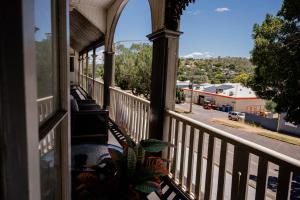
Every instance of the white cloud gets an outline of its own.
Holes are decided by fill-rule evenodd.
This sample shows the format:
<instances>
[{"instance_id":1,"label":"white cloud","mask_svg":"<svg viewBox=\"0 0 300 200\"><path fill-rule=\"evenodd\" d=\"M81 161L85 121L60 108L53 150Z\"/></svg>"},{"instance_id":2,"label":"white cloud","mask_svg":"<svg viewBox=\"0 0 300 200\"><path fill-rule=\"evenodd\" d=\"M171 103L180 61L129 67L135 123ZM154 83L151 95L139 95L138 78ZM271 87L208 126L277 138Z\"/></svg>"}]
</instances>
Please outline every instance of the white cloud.
<instances>
[{"instance_id":1,"label":"white cloud","mask_svg":"<svg viewBox=\"0 0 300 200\"><path fill-rule=\"evenodd\" d=\"M214 55L209 52L193 52L193 53L185 55L184 57L183 55L183 58L187 58L202 59L208 59L214 57L212 56Z\"/></svg>"},{"instance_id":2,"label":"white cloud","mask_svg":"<svg viewBox=\"0 0 300 200\"><path fill-rule=\"evenodd\" d=\"M200 10L197 10L193 11L187 11L187 15L192 16L196 16L201 14L201 11Z\"/></svg>"},{"instance_id":3,"label":"white cloud","mask_svg":"<svg viewBox=\"0 0 300 200\"><path fill-rule=\"evenodd\" d=\"M220 7L222 8L217 8L216 7L215 12L217 12L221 13L230 11L230 9L226 7Z\"/></svg>"}]
</instances>

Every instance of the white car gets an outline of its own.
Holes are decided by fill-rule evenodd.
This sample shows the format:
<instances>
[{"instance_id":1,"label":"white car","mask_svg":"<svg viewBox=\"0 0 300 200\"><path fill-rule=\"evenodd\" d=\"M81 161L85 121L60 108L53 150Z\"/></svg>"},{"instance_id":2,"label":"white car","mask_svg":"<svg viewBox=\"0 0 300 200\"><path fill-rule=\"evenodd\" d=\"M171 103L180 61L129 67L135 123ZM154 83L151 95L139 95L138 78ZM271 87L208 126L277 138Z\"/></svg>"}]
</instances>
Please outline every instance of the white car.
<instances>
[{"instance_id":1,"label":"white car","mask_svg":"<svg viewBox=\"0 0 300 200\"><path fill-rule=\"evenodd\" d=\"M228 115L228 119L231 120L236 120L237 121L246 119L245 118L245 113L237 112L229 112Z\"/></svg>"}]
</instances>

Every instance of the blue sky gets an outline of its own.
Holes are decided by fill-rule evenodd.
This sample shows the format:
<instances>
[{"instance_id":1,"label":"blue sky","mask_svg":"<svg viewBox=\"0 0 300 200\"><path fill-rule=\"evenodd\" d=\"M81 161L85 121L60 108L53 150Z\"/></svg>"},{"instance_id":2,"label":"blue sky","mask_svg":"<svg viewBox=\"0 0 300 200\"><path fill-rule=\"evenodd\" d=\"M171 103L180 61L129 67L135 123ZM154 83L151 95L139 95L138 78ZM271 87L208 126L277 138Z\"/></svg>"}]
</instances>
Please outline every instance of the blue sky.
<instances>
[{"instance_id":1,"label":"blue sky","mask_svg":"<svg viewBox=\"0 0 300 200\"><path fill-rule=\"evenodd\" d=\"M222 56L232 56L249 57L251 49L253 48L253 41L251 36L254 23L261 23L264 19L267 13L276 14L282 5L282 0L197 0L185 10L181 19L181 26L180 30L184 32L180 40L180 56L195 56L199 57ZM147 0L130 0L125 8L121 16L116 30L115 41L128 40L148 40L145 36L151 33L151 22L149 6Z\"/></svg>"},{"instance_id":2,"label":"blue sky","mask_svg":"<svg viewBox=\"0 0 300 200\"><path fill-rule=\"evenodd\" d=\"M51 1L49 0L45 1L41 0L36 0L35 3L35 10L34 8L35 16L35 26L40 29L35 33L35 39L38 41L40 41L46 38L45 32L46 33L51 33Z\"/></svg>"}]
</instances>

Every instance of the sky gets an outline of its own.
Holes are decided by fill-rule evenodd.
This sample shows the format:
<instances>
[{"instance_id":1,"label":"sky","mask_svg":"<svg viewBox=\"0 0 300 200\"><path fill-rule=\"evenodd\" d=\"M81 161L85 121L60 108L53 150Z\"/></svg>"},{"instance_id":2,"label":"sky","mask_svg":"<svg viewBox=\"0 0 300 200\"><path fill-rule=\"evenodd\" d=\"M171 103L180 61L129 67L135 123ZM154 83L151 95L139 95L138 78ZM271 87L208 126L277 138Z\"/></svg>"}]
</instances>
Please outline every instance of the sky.
<instances>
[{"instance_id":1,"label":"sky","mask_svg":"<svg viewBox=\"0 0 300 200\"><path fill-rule=\"evenodd\" d=\"M249 57L251 49L253 48L252 30L254 23L261 23L264 19L267 13L276 15L282 4L282 0L196 0L195 4L190 4L188 8L182 13L180 29L183 33L180 38L180 42L179 53L181 57L207 58L220 56ZM151 15L148 0L130 0L125 8L119 20L116 31L115 42L126 40L147 40L146 35L151 34Z\"/></svg>"},{"instance_id":2,"label":"sky","mask_svg":"<svg viewBox=\"0 0 300 200\"><path fill-rule=\"evenodd\" d=\"M38 32L37 30L35 34L35 39L36 41L40 41L44 39L46 39L46 33L50 33L52 32L51 27L51 1L49 0L36 0L34 6L35 6L34 10L35 14L35 27L38 28Z\"/></svg>"}]
</instances>

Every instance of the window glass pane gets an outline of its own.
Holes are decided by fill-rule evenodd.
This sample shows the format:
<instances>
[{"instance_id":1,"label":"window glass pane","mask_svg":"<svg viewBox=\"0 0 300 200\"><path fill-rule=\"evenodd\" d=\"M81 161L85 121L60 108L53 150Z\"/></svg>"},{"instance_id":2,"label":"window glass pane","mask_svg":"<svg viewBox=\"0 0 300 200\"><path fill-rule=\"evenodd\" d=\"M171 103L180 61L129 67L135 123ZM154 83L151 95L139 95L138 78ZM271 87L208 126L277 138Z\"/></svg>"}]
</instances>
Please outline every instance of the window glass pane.
<instances>
[{"instance_id":1,"label":"window glass pane","mask_svg":"<svg viewBox=\"0 0 300 200\"><path fill-rule=\"evenodd\" d=\"M54 131L50 131L40 142L39 145L40 159L40 163L41 193L41 200L53 200L57 199L56 194L57 196L59 192L58 188L59 184L58 174L58 170L59 162L58 164L59 157L59 153L56 147L57 147L56 142L57 138L56 137L57 131L53 130Z\"/></svg>"},{"instance_id":2,"label":"window glass pane","mask_svg":"<svg viewBox=\"0 0 300 200\"><path fill-rule=\"evenodd\" d=\"M40 124L41 124L54 114L58 107L58 98L57 94L58 88L57 69L56 54L55 56L56 42L55 21L54 1L50 0L35 0L35 35L36 55L37 77L37 87L39 119Z\"/></svg>"}]
</instances>

